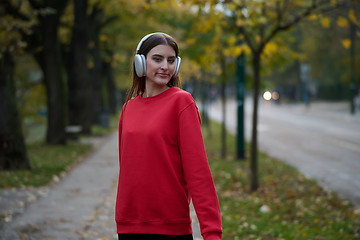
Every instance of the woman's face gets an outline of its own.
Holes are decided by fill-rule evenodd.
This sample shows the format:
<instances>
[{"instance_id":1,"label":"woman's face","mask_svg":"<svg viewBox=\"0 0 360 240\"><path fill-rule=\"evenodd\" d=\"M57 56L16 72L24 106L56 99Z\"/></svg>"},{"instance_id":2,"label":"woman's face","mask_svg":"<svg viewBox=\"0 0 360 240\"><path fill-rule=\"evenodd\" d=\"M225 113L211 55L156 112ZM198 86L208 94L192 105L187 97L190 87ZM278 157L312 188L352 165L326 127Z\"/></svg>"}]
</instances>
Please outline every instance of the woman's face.
<instances>
[{"instance_id":1,"label":"woman's face","mask_svg":"<svg viewBox=\"0 0 360 240\"><path fill-rule=\"evenodd\" d=\"M146 59L146 81L151 84L155 87L162 87L166 85L170 80L175 70L176 56L174 49L168 45L157 45L148 52Z\"/></svg>"}]
</instances>

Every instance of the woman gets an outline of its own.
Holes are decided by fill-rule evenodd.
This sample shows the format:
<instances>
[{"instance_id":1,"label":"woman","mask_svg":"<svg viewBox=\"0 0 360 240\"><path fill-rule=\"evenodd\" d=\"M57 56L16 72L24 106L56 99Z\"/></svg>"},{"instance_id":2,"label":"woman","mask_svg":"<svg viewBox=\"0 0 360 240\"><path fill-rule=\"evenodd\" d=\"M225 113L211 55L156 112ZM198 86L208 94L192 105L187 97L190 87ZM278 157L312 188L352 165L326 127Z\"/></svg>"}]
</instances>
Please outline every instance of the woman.
<instances>
[{"instance_id":1,"label":"woman","mask_svg":"<svg viewBox=\"0 0 360 240\"><path fill-rule=\"evenodd\" d=\"M164 33L154 33L146 36L139 42L134 63L134 70L133 83L122 111L119 124L119 153L120 171L115 215L119 240L145 239L156 240L168 240L177 239L182 240L193 239L189 206L191 198L200 223L202 236L206 240L220 240L222 232L220 209L205 151L200 126L200 119L197 107L190 94L178 88L179 84L178 72L181 60L178 54L178 45L172 37Z\"/></svg>"}]
</instances>

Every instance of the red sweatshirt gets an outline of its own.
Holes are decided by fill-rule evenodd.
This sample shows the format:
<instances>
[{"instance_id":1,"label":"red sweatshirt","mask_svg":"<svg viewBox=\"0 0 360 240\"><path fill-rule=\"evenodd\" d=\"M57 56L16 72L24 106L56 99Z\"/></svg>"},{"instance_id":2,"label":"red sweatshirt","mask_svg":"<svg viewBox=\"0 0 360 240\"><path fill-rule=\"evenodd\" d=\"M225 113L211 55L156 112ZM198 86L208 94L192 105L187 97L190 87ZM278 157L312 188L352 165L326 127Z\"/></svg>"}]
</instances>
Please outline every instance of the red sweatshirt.
<instances>
[{"instance_id":1,"label":"red sweatshirt","mask_svg":"<svg viewBox=\"0 0 360 240\"><path fill-rule=\"evenodd\" d=\"M189 204L192 199L200 224L201 232L205 240L220 240L222 232L221 218L219 204L205 151L200 125L200 119L198 110L194 101L190 94L180 89L173 87L156 96L144 98L139 96L129 101L121 114L119 125L119 155L120 169L116 208L117 233L124 233L178 235L192 234Z\"/></svg>"}]
</instances>

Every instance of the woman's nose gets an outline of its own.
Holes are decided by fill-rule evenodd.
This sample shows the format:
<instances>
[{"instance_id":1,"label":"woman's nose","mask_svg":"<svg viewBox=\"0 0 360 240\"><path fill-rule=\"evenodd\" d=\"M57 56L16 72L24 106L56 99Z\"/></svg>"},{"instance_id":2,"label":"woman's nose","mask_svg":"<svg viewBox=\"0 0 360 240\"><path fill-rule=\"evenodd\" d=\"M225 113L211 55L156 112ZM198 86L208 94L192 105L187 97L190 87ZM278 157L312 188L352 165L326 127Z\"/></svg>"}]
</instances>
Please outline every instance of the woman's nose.
<instances>
[{"instance_id":1,"label":"woman's nose","mask_svg":"<svg viewBox=\"0 0 360 240\"><path fill-rule=\"evenodd\" d=\"M161 69L167 70L168 68L168 62L167 61L163 61L162 66L161 64Z\"/></svg>"}]
</instances>

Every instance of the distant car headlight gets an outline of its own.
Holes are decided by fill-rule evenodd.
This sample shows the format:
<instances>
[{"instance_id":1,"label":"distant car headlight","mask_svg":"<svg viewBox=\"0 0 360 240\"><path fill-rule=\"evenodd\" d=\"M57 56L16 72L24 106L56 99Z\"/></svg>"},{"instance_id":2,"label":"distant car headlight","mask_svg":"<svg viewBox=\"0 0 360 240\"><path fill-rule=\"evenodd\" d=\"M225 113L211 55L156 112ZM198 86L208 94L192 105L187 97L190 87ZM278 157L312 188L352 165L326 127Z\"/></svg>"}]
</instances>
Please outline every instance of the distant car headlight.
<instances>
[{"instance_id":1,"label":"distant car headlight","mask_svg":"<svg viewBox=\"0 0 360 240\"><path fill-rule=\"evenodd\" d=\"M275 90L272 94L272 99L277 100L279 99L279 93L276 91Z\"/></svg>"},{"instance_id":2,"label":"distant car headlight","mask_svg":"<svg viewBox=\"0 0 360 240\"><path fill-rule=\"evenodd\" d=\"M270 91L266 91L265 93L264 91L263 98L267 101L271 100L272 96L271 92Z\"/></svg>"}]
</instances>

